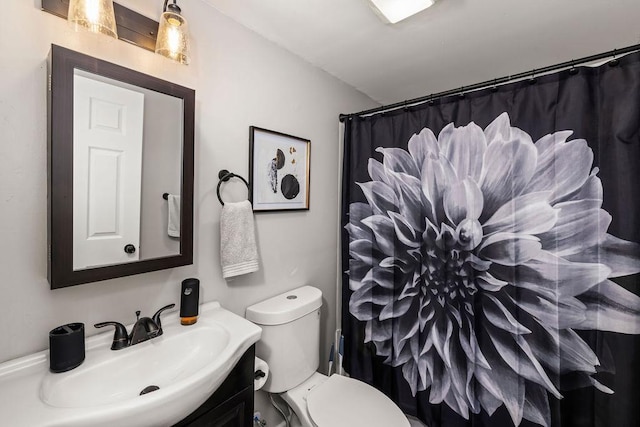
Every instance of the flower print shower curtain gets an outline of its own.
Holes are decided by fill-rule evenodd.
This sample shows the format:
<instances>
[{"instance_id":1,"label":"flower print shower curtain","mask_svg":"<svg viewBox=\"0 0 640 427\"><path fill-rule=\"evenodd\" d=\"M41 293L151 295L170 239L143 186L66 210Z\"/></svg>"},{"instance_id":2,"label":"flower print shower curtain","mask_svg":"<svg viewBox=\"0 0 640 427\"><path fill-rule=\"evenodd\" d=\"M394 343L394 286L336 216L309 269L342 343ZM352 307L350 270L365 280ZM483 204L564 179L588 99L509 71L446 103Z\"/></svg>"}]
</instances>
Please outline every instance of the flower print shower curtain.
<instances>
[{"instance_id":1,"label":"flower print shower curtain","mask_svg":"<svg viewBox=\"0 0 640 427\"><path fill-rule=\"evenodd\" d=\"M640 427L640 232L640 54L623 57L619 65L560 72L529 81L515 83L394 112L350 120L345 125L343 200L343 333L345 337L345 369L352 376L374 385L392 398L407 413L418 416L430 427L535 427Z\"/></svg>"}]
</instances>

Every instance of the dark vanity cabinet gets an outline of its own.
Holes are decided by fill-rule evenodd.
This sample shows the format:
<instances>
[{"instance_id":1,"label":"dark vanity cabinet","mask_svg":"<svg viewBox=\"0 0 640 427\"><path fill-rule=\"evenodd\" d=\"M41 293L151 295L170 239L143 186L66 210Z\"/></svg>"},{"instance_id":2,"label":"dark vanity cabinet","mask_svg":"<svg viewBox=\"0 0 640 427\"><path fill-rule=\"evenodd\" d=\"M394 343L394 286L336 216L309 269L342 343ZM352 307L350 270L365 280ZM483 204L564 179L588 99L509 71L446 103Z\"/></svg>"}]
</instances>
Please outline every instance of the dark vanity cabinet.
<instances>
[{"instance_id":1,"label":"dark vanity cabinet","mask_svg":"<svg viewBox=\"0 0 640 427\"><path fill-rule=\"evenodd\" d=\"M195 411L186 418L173 427L252 427L253 423L254 399L254 367L255 349L253 345L243 356L226 379L208 400Z\"/></svg>"}]
</instances>

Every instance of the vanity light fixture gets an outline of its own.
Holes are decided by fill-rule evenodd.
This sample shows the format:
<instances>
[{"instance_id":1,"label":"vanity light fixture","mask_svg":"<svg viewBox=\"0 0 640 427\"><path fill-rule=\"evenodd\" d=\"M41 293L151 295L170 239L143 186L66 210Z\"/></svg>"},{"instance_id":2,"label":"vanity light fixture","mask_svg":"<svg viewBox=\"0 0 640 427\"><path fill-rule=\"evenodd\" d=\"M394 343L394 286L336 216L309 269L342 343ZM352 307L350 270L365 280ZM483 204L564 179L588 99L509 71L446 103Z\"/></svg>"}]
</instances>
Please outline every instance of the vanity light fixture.
<instances>
[{"instance_id":1,"label":"vanity light fixture","mask_svg":"<svg viewBox=\"0 0 640 427\"><path fill-rule=\"evenodd\" d=\"M70 0L69 5L67 18L69 23L73 24L76 30L81 27L85 28L92 32L104 34L117 39L118 38L116 24L113 1L111 0Z\"/></svg>"},{"instance_id":2,"label":"vanity light fixture","mask_svg":"<svg viewBox=\"0 0 640 427\"><path fill-rule=\"evenodd\" d=\"M189 51L189 38L188 25L186 19L182 16L180 7L176 4L176 0L173 0L173 3L169 3L169 0L165 0L162 14L160 20L155 52L182 64L188 65L190 60Z\"/></svg>"},{"instance_id":3,"label":"vanity light fixture","mask_svg":"<svg viewBox=\"0 0 640 427\"><path fill-rule=\"evenodd\" d=\"M190 63L189 43L189 33L187 20L182 16L182 12L176 0L164 0L163 11L159 23L110 0L41 0L41 6L42 10L65 19L77 27L84 27L91 31L108 35L162 55L175 61L186 65Z\"/></svg>"},{"instance_id":4,"label":"vanity light fixture","mask_svg":"<svg viewBox=\"0 0 640 427\"><path fill-rule=\"evenodd\" d=\"M370 0L376 11L380 13L382 18L392 24L399 22L428 8L435 4L436 0Z\"/></svg>"}]
</instances>

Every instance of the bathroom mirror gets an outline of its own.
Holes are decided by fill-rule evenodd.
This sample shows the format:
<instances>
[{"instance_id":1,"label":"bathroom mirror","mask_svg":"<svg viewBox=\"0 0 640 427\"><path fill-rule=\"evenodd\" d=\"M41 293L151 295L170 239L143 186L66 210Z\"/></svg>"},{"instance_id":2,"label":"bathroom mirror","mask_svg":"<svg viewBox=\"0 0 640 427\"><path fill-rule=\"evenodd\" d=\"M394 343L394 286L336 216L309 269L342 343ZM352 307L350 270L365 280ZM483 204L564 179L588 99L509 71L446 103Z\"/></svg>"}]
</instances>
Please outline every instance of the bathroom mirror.
<instances>
[{"instance_id":1,"label":"bathroom mirror","mask_svg":"<svg viewBox=\"0 0 640 427\"><path fill-rule=\"evenodd\" d=\"M48 277L52 289L191 264L193 260L193 188L195 91L190 89L58 46L53 45L49 56L48 129Z\"/></svg>"}]
</instances>

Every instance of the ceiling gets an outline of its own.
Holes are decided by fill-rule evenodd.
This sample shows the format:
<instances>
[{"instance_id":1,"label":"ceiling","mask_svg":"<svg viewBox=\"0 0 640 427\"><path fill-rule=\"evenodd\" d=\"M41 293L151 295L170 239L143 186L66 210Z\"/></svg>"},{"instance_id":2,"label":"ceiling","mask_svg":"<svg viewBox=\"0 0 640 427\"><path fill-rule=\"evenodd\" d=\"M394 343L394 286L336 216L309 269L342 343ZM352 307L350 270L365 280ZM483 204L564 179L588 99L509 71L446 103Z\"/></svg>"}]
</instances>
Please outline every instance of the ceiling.
<instances>
[{"instance_id":1,"label":"ceiling","mask_svg":"<svg viewBox=\"0 0 640 427\"><path fill-rule=\"evenodd\" d=\"M395 25L385 24L375 14L366 0L203 0L231 18L356 88L383 105L476 83L634 44L640 43L640 0L441 0L432 7Z\"/></svg>"}]
</instances>

